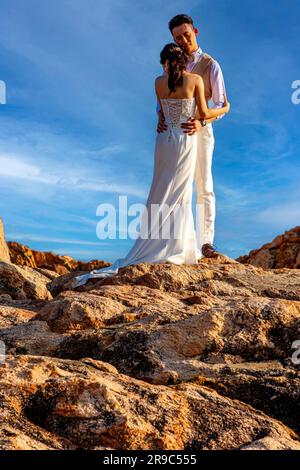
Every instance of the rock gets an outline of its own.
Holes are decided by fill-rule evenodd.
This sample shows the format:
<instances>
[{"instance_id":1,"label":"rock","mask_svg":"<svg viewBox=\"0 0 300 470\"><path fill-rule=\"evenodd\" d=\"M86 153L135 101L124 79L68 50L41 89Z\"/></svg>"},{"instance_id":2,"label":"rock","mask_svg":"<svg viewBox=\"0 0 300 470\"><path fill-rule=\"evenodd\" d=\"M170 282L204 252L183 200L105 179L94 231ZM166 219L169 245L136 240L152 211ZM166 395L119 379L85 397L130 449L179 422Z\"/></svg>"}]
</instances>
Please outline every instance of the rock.
<instances>
[{"instance_id":1,"label":"rock","mask_svg":"<svg viewBox=\"0 0 300 470\"><path fill-rule=\"evenodd\" d=\"M300 226L299 226L287 231L282 235L277 236L272 242L265 244L260 249L251 250L248 255L243 255L236 260L243 263L248 263L258 267L261 267L267 269L276 269L283 268L300 269Z\"/></svg>"},{"instance_id":2,"label":"rock","mask_svg":"<svg viewBox=\"0 0 300 470\"><path fill-rule=\"evenodd\" d=\"M102 286L109 285L119 286L124 285L132 286L139 285L162 291L169 292L173 295L181 294L196 295L200 292L201 294L218 297L224 295L229 297L238 294L242 296L251 297L254 293L262 295L286 298L292 300L300 300L300 294L299 271L290 269L266 270L262 268L243 264L221 255L210 259L203 259L196 265L155 264L145 263L121 268L117 275L108 278L92 279L86 284L77 288L76 291L87 292L97 289ZM70 288L71 282L61 286L61 290Z\"/></svg>"},{"instance_id":3,"label":"rock","mask_svg":"<svg viewBox=\"0 0 300 470\"><path fill-rule=\"evenodd\" d=\"M191 315L180 320L168 321L158 324L154 315L118 325L107 326L104 331L66 337L56 354L62 357L77 359L95 351L96 355L91 357L112 363L123 373L154 383L172 383L177 380L190 379L198 374L203 362L215 361L223 363L229 359L231 363L253 361L284 360L292 355L292 344L300 335L300 304L280 299L270 300L263 298L244 301L228 301L218 306L203 308L201 312L193 311ZM110 339L109 344L104 341L109 330Z\"/></svg>"},{"instance_id":4,"label":"rock","mask_svg":"<svg viewBox=\"0 0 300 470\"><path fill-rule=\"evenodd\" d=\"M36 315L36 311L28 309L20 308L8 305L0 305L0 335L2 328L6 328L27 322Z\"/></svg>"},{"instance_id":5,"label":"rock","mask_svg":"<svg viewBox=\"0 0 300 470\"><path fill-rule=\"evenodd\" d=\"M47 271L43 273L31 268L10 265L14 271L9 271L5 264L6 277L1 277L0 309L3 313L0 338L5 344L8 356L0 368L0 390L4 389L0 401L5 419L0 427L0 447L7 449L20 448L71 449L176 449L189 450L212 449L299 449L300 385L299 367L292 356L295 341L300 339L300 269L266 269L238 262L222 255L210 259L204 258L197 265L141 264L123 268L112 278L90 280L87 284L74 290L70 289L75 272L53 277ZM56 298L40 299L26 291L24 269L29 271L36 286L38 275ZM12 279L11 286L4 285L3 279ZM16 295L22 290L26 295Z\"/></svg>"},{"instance_id":6,"label":"rock","mask_svg":"<svg viewBox=\"0 0 300 470\"><path fill-rule=\"evenodd\" d=\"M124 306L120 303L112 299L106 298L101 298L100 296L86 293L84 294L68 291L61 294L54 300L41 309L35 318L35 320L45 321L53 331L63 333L74 330L94 328L101 328L115 320L117 323L117 320L124 310Z\"/></svg>"},{"instance_id":7,"label":"rock","mask_svg":"<svg viewBox=\"0 0 300 470\"><path fill-rule=\"evenodd\" d=\"M0 338L5 344L7 354L22 354L41 355L50 356L55 351L56 351L60 344L65 338L61 335L53 333L45 322L37 321L32 321L9 328L4 328L0 330Z\"/></svg>"},{"instance_id":8,"label":"rock","mask_svg":"<svg viewBox=\"0 0 300 470\"><path fill-rule=\"evenodd\" d=\"M200 270L199 265L186 268L183 288L173 292L168 284L168 291L137 285L141 273L126 270L121 273L117 284L105 285L100 282L85 287L86 292L80 292L81 296L92 294L116 300L124 305L124 312L98 329L82 331L66 336L54 354L60 358L77 359L88 356L111 363L122 373L150 383L170 385L189 380L195 380L201 375L211 377L211 367L227 367L229 371L226 378L223 374L218 382L214 381L211 386L227 396L242 399L262 410L264 402L270 404L270 393L278 398L274 398L271 406L264 408L268 413L294 426L299 412L298 392L299 388L298 374L291 360L292 352L292 343L300 337L300 271L287 269L270 271L241 264L224 265L214 262ZM271 376L266 373L261 379L254 381L249 365L268 369L270 361L276 364L276 373L282 379L294 373L295 379L275 393ZM239 387L228 381L232 376L231 367L247 368L248 363L248 371L242 381L242 373L238 377L237 382L249 384L250 394L245 393L246 385ZM176 268L167 267L169 277L176 276ZM143 271L155 272L155 267L143 265ZM293 412L289 406L283 411L286 402L293 404Z\"/></svg>"},{"instance_id":9,"label":"rock","mask_svg":"<svg viewBox=\"0 0 300 470\"><path fill-rule=\"evenodd\" d=\"M39 312L36 319L46 321L52 330L56 332L66 332L74 330L81 330L93 328L98 329L118 324L131 323L135 320L144 319L143 326L150 322L158 325L179 320L179 319L188 318L193 314L194 309L190 308L181 301L164 292L158 292L145 286L129 286L125 285L115 286L106 285L86 292L79 292L65 291L60 294L52 301L46 304Z\"/></svg>"},{"instance_id":10,"label":"rock","mask_svg":"<svg viewBox=\"0 0 300 470\"><path fill-rule=\"evenodd\" d=\"M69 273L70 271L74 271L98 269L104 267L111 265L103 261L95 260L88 262L84 262L78 261L67 255L59 255L52 252L46 252L34 250L25 245L11 241L7 243L11 259L14 264L21 266L28 266L32 268L39 268L52 271L62 275Z\"/></svg>"},{"instance_id":11,"label":"rock","mask_svg":"<svg viewBox=\"0 0 300 470\"><path fill-rule=\"evenodd\" d=\"M62 276L56 272L52 270L41 268L35 268L35 272L36 271L40 273L46 277L51 281L60 277Z\"/></svg>"},{"instance_id":12,"label":"rock","mask_svg":"<svg viewBox=\"0 0 300 470\"><path fill-rule=\"evenodd\" d=\"M0 261L8 263L10 263L10 256L9 251L5 238L3 223L1 217L0 218Z\"/></svg>"},{"instance_id":13,"label":"rock","mask_svg":"<svg viewBox=\"0 0 300 470\"><path fill-rule=\"evenodd\" d=\"M300 443L296 434L286 426L244 403L221 396L215 390L196 384L180 384L174 388L158 385L154 386L118 373L99 362L61 360L52 358L29 356L8 356L6 363L0 366L0 402L2 421L0 436L0 448L8 450L18 449L23 446L27 449L113 449L126 450L145 449L190 451L216 449L242 449L253 446L268 449L273 447L288 450L300 450Z\"/></svg>"},{"instance_id":14,"label":"rock","mask_svg":"<svg viewBox=\"0 0 300 470\"><path fill-rule=\"evenodd\" d=\"M25 245L23 245L17 242L8 242L8 245L12 262L19 266L28 266L32 268L40 268L54 271L61 275L69 272L74 266L76 262L73 258L66 256L57 255L51 252L45 252L34 250Z\"/></svg>"},{"instance_id":15,"label":"rock","mask_svg":"<svg viewBox=\"0 0 300 470\"><path fill-rule=\"evenodd\" d=\"M47 288L48 278L29 267L25 266L22 267L11 264L0 262L0 295L10 295L12 299L20 300L27 299L42 299L49 300L53 297Z\"/></svg>"},{"instance_id":16,"label":"rock","mask_svg":"<svg viewBox=\"0 0 300 470\"><path fill-rule=\"evenodd\" d=\"M69 289L72 284L72 282L73 278L82 273L71 272L57 277L51 280L47 286L48 289L51 293L53 297L55 297L61 292L65 290L69 290Z\"/></svg>"},{"instance_id":17,"label":"rock","mask_svg":"<svg viewBox=\"0 0 300 470\"><path fill-rule=\"evenodd\" d=\"M267 437L252 442L252 443L242 447L241 448L240 450L273 450L286 450L286 446L284 442L280 441L280 439L276 440L273 439L273 438Z\"/></svg>"},{"instance_id":18,"label":"rock","mask_svg":"<svg viewBox=\"0 0 300 470\"><path fill-rule=\"evenodd\" d=\"M298 433L300 432L300 376L299 371L286 366L279 361L263 361L259 362L248 362L233 364L211 364L203 363L199 370L199 374L192 382L215 389L219 393L230 398L240 400L250 405L283 422Z\"/></svg>"}]
</instances>

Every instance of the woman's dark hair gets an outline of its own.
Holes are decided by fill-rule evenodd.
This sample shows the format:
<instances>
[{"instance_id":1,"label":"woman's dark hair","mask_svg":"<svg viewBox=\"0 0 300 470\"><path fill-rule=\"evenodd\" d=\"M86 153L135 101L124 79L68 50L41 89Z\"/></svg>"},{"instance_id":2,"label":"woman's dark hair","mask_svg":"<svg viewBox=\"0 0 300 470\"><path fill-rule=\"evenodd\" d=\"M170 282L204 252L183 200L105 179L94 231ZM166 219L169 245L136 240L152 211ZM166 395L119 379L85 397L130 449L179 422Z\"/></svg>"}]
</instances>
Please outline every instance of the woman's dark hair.
<instances>
[{"instance_id":1,"label":"woman's dark hair","mask_svg":"<svg viewBox=\"0 0 300 470\"><path fill-rule=\"evenodd\" d=\"M181 14L177 15L170 20L168 25L171 33L172 34L174 28L182 25L183 24L190 24L194 29L193 19L189 16L185 14Z\"/></svg>"},{"instance_id":2,"label":"woman's dark hair","mask_svg":"<svg viewBox=\"0 0 300 470\"><path fill-rule=\"evenodd\" d=\"M188 55L181 47L174 43L168 43L163 49L160 54L160 63L164 65L167 60L169 61L169 69L168 86L171 92L175 92L176 88L182 86L183 82L183 72L186 68L186 63L188 59Z\"/></svg>"}]
</instances>

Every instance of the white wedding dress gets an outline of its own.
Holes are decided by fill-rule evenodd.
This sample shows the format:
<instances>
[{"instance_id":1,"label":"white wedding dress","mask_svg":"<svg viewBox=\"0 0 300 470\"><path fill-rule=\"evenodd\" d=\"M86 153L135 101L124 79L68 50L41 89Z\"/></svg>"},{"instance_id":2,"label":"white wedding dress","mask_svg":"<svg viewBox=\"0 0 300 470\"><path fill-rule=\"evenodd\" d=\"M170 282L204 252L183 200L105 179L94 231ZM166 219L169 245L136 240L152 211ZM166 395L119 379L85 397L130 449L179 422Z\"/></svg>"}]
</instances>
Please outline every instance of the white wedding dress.
<instances>
[{"instance_id":1,"label":"white wedding dress","mask_svg":"<svg viewBox=\"0 0 300 470\"><path fill-rule=\"evenodd\" d=\"M195 97L185 99L160 99L168 129L162 133L158 133L156 139L153 178L145 209L140 220L140 231L134 245L125 258L117 259L111 266L96 270L90 272L74 278L72 287L77 287L83 285L91 278L105 278L117 274L120 267L136 264L143 262L154 263L194 264L204 256L197 247L192 205L193 182L197 155L197 135L186 135L180 126L182 122L186 122L189 117L194 116L196 104ZM160 215L156 212L151 215L151 208L153 204L158 204L165 208ZM170 235L167 239L164 233Z\"/></svg>"}]
</instances>

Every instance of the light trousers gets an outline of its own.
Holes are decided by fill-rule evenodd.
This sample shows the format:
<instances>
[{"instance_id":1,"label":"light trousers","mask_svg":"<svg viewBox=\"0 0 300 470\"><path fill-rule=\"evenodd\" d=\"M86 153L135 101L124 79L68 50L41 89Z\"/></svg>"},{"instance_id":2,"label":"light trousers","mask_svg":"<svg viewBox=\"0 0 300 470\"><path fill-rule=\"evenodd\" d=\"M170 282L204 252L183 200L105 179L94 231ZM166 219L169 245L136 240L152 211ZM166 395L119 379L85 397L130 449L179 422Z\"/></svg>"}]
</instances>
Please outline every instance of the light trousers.
<instances>
[{"instance_id":1,"label":"light trousers","mask_svg":"<svg viewBox=\"0 0 300 470\"><path fill-rule=\"evenodd\" d=\"M197 245L200 252L203 244L208 243L213 244L214 239L216 206L215 199L215 194L213 188L212 163L212 159L215 141L214 136L213 129L211 124L207 124L197 132L197 155L194 179L197 196L196 213L196 231Z\"/></svg>"}]
</instances>

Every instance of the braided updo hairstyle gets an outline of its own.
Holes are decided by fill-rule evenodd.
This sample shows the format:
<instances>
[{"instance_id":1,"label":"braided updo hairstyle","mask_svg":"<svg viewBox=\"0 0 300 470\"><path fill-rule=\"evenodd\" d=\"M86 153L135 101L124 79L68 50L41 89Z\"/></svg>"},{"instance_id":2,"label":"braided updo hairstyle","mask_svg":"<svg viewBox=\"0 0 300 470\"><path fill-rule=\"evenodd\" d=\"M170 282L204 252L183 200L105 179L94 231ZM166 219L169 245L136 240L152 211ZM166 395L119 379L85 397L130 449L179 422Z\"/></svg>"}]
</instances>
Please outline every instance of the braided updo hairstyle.
<instances>
[{"instance_id":1,"label":"braided updo hairstyle","mask_svg":"<svg viewBox=\"0 0 300 470\"><path fill-rule=\"evenodd\" d=\"M186 63L188 59L188 55L181 47L174 43L168 43L163 49L160 54L160 63L165 64L166 60L169 60L169 69L168 86L171 92L175 92L176 88L182 86L183 82L183 72L186 68Z\"/></svg>"}]
</instances>

